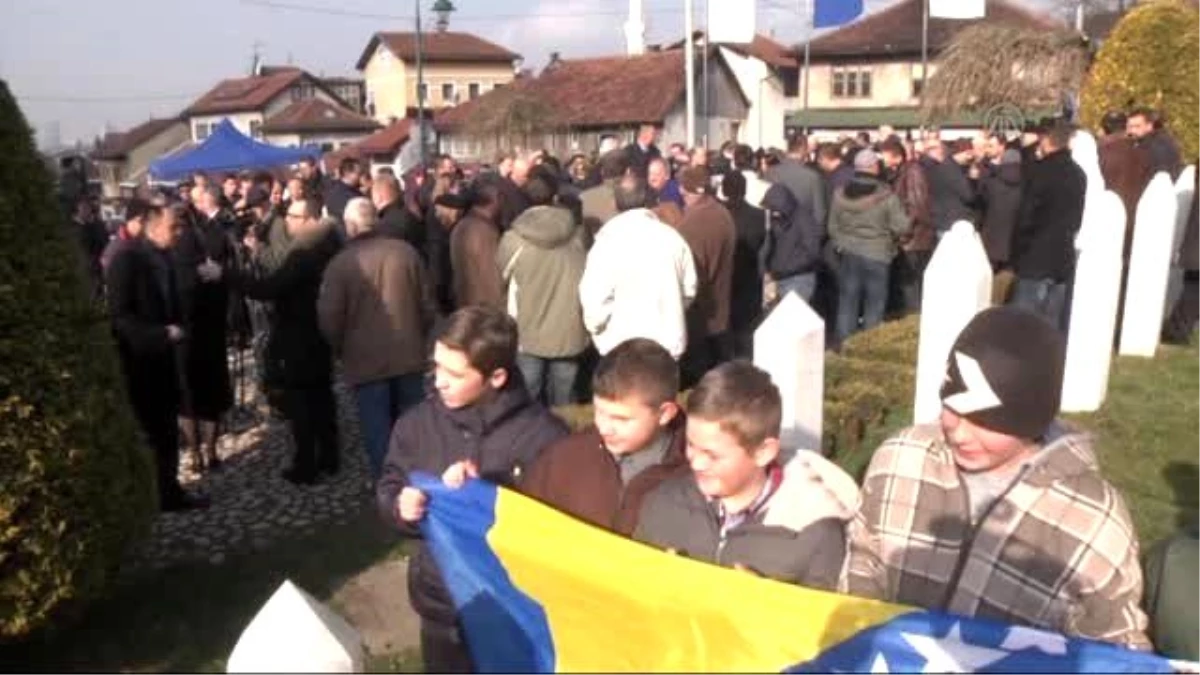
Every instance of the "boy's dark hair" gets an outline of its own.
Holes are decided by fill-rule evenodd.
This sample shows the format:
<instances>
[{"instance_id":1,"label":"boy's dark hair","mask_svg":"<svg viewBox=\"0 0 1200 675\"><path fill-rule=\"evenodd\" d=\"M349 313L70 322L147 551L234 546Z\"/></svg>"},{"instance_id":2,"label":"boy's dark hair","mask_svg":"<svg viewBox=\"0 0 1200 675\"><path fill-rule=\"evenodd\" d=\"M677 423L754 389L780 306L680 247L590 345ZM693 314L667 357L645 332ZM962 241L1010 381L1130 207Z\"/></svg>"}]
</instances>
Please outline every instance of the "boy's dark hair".
<instances>
[{"instance_id":1,"label":"boy's dark hair","mask_svg":"<svg viewBox=\"0 0 1200 675\"><path fill-rule=\"evenodd\" d=\"M1056 121L1048 127L1044 133L1044 137L1048 140L1055 149L1067 149L1075 129L1072 125L1065 121Z\"/></svg>"},{"instance_id":2,"label":"boy's dark hair","mask_svg":"<svg viewBox=\"0 0 1200 675\"><path fill-rule=\"evenodd\" d=\"M1123 134L1126 129L1127 119L1125 113L1118 111L1110 111L1103 116L1101 123L1101 127L1106 135L1114 135Z\"/></svg>"},{"instance_id":3,"label":"boy's dark hair","mask_svg":"<svg viewBox=\"0 0 1200 675\"><path fill-rule=\"evenodd\" d=\"M745 200L746 188L746 180L744 175L739 172L727 172L722 180L722 192L730 203L739 203Z\"/></svg>"},{"instance_id":4,"label":"boy's dark hair","mask_svg":"<svg viewBox=\"0 0 1200 675\"><path fill-rule=\"evenodd\" d=\"M140 218L148 220L153 217L150 210L155 207L149 201L136 197L129 200L126 205L125 212L125 221L131 221Z\"/></svg>"},{"instance_id":5,"label":"boy's dark hair","mask_svg":"<svg viewBox=\"0 0 1200 675\"><path fill-rule=\"evenodd\" d=\"M629 164L626 152L620 149L610 151L601 157L599 161L599 170L601 178L605 180L615 179L620 177L627 171Z\"/></svg>"},{"instance_id":6,"label":"boy's dark hair","mask_svg":"<svg viewBox=\"0 0 1200 675\"><path fill-rule=\"evenodd\" d=\"M321 219L324 206L324 201L321 195L317 194L306 194L303 199L294 200L303 204L303 212L306 216L315 220Z\"/></svg>"},{"instance_id":7,"label":"boy's dark hair","mask_svg":"<svg viewBox=\"0 0 1200 675\"><path fill-rule=\"evenodd\" d=\"M623 342L599 360L594 373L592 385L594 396L612 400L619 400L635 395L644 403L652 407L656 407L677 397L679 388L679 377L678 366L668 351L656 342L645 338L633 338Z\"/></svg>"},{"instance_id":8,"label":"boy's dark hair","mask_svg":"<svg viewBox=\"0 0 1200 675\"><path fill-rule=\"evenodd\" d=\"M726 362L708 372L690 393L687 403L687 413L690 417L719 423L721 429L734 437L744 449L753 450L770 438L779 438L782 420L782 405L780 392L772 382L769 375L746 361Z\"/></svg>"},{"instance_id":9,"label":"boy's dark hair","mask_svg":"<svg viewBox=\"0 0 1200 675\"><path fill-rule=\"evenodd\" d=\"M439 328L435 339L448 347L466 353L470 366L488 378L496 369L503 369L511 374L515 367L518 345L518 329L515 321L503 311L482 305L463 307L450 315Z\"/></svg>"},{"instance_id":10,"label":"boy's dark hair","mask_svg":"<svg viewBox=\"0 0 1200 675\"><path fill-rule=\"evenodd\" d=\"M733 158L733 164L736 169L741 170L749 170L754 167L755 159L755 155L754 150L748 145L740 144L734 147Z\"/></svg>"},{"instance_id":11,"label":"boy's dark hair","mask_svg":"<svg viewBox=\"0 0 1200 675\"><path fill-rule=\"evenodd\" d=\"M362 164L356 158L348 157L341 160L338 167L339 176L343 176L350 173L361 172L362 168Z\"/></svg>"}]
</instances>

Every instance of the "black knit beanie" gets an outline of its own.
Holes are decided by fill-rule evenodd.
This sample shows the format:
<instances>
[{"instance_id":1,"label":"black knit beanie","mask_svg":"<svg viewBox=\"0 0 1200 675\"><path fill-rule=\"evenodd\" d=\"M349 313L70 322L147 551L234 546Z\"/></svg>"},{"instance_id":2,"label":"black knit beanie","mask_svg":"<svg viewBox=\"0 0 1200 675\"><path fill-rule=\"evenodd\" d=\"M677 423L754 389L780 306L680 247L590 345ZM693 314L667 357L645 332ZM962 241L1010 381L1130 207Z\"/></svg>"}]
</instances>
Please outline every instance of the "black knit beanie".
<instances>
[{"instance_id":1,"label":"black knit beanie","mask_svg":"<svg viewBox=\"0 0 1200 675\"><path fill-rule=\"evenodd\" d=\"M1013 307L995 307L977 314L962 331L951 349L941 393L942 405L986 429L1018 437L1036 439L1041 437L1060 410L1065 358L1065 342L1060 332L1039 316Z\"/></svg>"}]
</instances>

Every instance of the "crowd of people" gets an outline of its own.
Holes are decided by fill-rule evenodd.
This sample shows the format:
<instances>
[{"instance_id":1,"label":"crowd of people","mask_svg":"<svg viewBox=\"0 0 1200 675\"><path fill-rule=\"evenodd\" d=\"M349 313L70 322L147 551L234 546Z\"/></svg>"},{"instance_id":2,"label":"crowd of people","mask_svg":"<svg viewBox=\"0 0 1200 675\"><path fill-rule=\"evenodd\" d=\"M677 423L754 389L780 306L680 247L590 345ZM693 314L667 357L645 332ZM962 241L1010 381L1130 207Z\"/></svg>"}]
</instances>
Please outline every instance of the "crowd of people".
<instances>
[{"instance_id":1,"label":"crowd of people","mask_svg":"<svg viewBox=\"0 0 1200 675\"><path fill-rule=\"evenodd\" d=\"M605 138L594 162L577 155L564 165L544 151L500 156L493 165L466 170L448 155L400 176L345 158L330 176L307 160L293 174L245 173L214 180L203 174L127 205L124 223L108 243L97 238L84 206L75 214L98 288L111 315L134 410L157 459L163 509L204 507L205 498L185 493L177 479L181 443L191 469L217 470L220 422L235 400L226 349L253 349L268 399L290 425L295 455L283 478L304 486L339 471L339 434L332 385L339 376L352 393L382 512L405 533L418 537L426 496L408 484L410 471L431 471L453 484L475 476L509 485L595 525L685 555L795 583L1031 625L1148 649L1137 538L1121 495L1100 475L1088 438L1057 421L1070 284L1087 180L1069 155L1071 128L1050 121L1013 140L984 133L972 140L946 144L935 133L905 140L890 130L815 146L798 134L784 153L728 143L714 156L678 145L659 151L656 127L645 125L627 148ZM941 424L907 430L880 446L861 486L819 453L780 447L781 395L766 373L749 364L757 322L787 293L798 293L826 319L832 346L892 315L920 310L922 273L941 237L960 219L978 226L996 274L1014 278L1010 304L979 314L958 338L948 364ZM1099 154L1106 179L1132 210L1151 173L1180 170L1179 154L1150 111L1130 115L1107 117ZM408 571L425 661L431 672L469 672L472 667L455 612L430 553L422 544ZM549 408L586 400L594 406L594 426L573 435ZM1195 300L1177 320L1191 332ZM1145 160L1145 173L1130 177L1134 156Z\"/></svg>"}]
</instances>

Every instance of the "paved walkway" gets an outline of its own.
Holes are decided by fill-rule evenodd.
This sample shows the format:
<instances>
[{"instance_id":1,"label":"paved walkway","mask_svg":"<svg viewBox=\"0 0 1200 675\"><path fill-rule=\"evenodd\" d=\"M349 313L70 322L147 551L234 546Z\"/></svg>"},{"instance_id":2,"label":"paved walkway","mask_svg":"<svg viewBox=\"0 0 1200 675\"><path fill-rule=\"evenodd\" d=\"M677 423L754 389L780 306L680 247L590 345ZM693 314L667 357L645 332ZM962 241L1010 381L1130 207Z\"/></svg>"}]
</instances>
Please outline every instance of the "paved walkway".
<instances>
[{"instance_id":1,"label":"paved walkway","mask_svg":"<svg viewBox=\"0 0 1200 675\"><path fill-rule=\"evenodd\" d=\"M279 473L289 466L292 452L290 434L284 421L269 417L265 408L240 409L243 426L223 435L218 451L223 463L220 469L198 478L181 468L180 477L186 489L209 495L212 503L209 509L159 514L148 537L132 551L126 569L159 569L176 563L202 561L220 565L232 553L265 549L280 540L313 532L318 525L343 521L359 513L370 503L372 493L365 455L359 444L357 422L343 390L336 386L339 404L339 434L342 444L341 469L337 475L312 486L296 486L284 480Z\"/></svg>"}]
</instances>

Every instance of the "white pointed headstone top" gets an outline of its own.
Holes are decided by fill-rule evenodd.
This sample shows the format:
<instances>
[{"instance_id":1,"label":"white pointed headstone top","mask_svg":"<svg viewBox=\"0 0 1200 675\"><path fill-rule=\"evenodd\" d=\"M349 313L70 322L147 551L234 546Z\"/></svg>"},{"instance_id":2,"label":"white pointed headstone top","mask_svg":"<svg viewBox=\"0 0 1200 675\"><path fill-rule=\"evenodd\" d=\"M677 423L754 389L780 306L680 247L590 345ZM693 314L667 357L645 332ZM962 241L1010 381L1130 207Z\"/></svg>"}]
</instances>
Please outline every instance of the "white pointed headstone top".
<instances>
[{"instance_id":1,"label":"white pointed headstone top","mask_svg":"<svg viewBox=\"0 0 1200 675\"><path fill-rule=\"evenodd\" d=\"M1167 292L1164 311L1169 314L1171 309L1176 303L1183 288L1183 278L1184 274L1178 263L1182 244L1186 230L1186 223L1191 207L1195 186L1195 176L1196 166L1188 165L1181 172L1174 184L1177 201L1176 221L1171 252L1172 267L1169 275Z\"/></svg>"},{"instance_id":2,"label":"white pointed headstone top","mask_svg":"<svg viewBox=\"0 0 1200 675\"><path fill-rule=\"evenodd\" d=\"M952 345L963 328L977 313L990 306L993 276L991 266L974 226L965 221L959 221L941 238L924 274L914 412L914 424L932 423L940 417L940 388L945 377L947 360Z\"/></svg>"},{"instance_id":3,"label":"white pointed headstone top","mask_svg":"<svg viewBox=\"0 0 1200 675\"><path fill-rule=\"evenodd\" d=\"M1094 137L1088 132L1084 130L1078 130L1073 135L1070 146L1072 158L1084 173L1086 178L1085 214L1089 203L1094 203L1104 191L1106 185L1099 163L1098 146ZM1085 249L1095 235L1091 227L1099 222L1095 220L1090 221L1085 218L1076 237L1075 247L1078 251Z\"/></svg>"},{"instance_id":4,"label":"white pointed headstone top","mask_svg":"<svg viewBox=\"0 0 1200 675\"><path fill-rule=\"evenodd\" d=\"M227 663L227 673L270 673L287 672L354 673L362 672L364 667L364 650L360 634L340 616L289 581L285 581L259 611L240 637Z\"/></svg>"},{"instance_id":5,"label":"white pointed headstone top","mask_svg":"<svg viewBox=\"0 0 1200 675\"><path fill-rule=\"evenodd\" d=\"M1158 172L1150 182L1139 201L1136 213L1136 223L1130 257L1119 352L1122 355L1153 357L1158 346L1161 334L1176 225L1177 197L1171 180L1165 172Z\"/></svg>"},{"instance_id":6,"label":"white pointed headstone top","mask_svg":"<svg viewBox=\"0 0 1200 675\"><path fill-rule=\"evenodd\" d=\"M781 441L782 448L788 456L797 448L821 452L823 401L825 326L820 316L795 292L790 292L780 302L754 333L754 361L756 366L768 373L780 391L783 407Z\"/></svg>"},{"instance_id":7,"label":"white pointed headstone top","mask_svg":"<svg viewBox=\"0 0 1200 675\"><path fill-rule=\"evenodd\" d=\"M1071 309L1062 396L1062 409L1067 412L1091 412L1099 409L1105 399L1111 363L1122 272L1125 223L1125 210L1119 197L1113 192L1105 190L1087 202L1083 218L1092 235L1088 246L1080 251L1075 271L1074 296Z\"/></svg>"}]
</instances>

